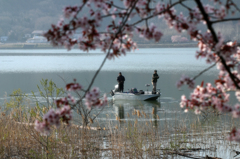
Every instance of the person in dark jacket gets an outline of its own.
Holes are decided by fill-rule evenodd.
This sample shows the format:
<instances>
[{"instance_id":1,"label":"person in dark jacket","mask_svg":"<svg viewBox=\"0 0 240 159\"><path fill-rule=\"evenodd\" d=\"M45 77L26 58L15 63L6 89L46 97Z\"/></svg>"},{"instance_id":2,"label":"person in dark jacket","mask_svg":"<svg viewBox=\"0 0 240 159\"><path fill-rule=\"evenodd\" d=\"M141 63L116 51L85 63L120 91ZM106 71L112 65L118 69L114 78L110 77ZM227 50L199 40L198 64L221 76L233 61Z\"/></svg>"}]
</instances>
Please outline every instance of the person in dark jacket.
<instances>
[{"instance_id":1,"label":"person in dark jacket","mask_svg":"<svg viewBox=\"0 0 240 159\"><path fill-rule=\"evenodd\" d=\"M117 79L119 86L119 91L122 92L123 92L124 88L124 83L125 79L124 75L123 77L120 71L119 73L119 77L118 75Z\"/></svg>"},{"instance_id":2,"label":"person in dark jacket","mask_svg":"<svg viewBox=\"0 0 240 159\"><path fill-rule=\"evenodd\" d=\"M157 81L159 78L158 73L157 75L157 70L154 70L154 74L152 76L152 86L153 84L152 94L156 94L156 91Z\"/></svg>"}]
</instances>

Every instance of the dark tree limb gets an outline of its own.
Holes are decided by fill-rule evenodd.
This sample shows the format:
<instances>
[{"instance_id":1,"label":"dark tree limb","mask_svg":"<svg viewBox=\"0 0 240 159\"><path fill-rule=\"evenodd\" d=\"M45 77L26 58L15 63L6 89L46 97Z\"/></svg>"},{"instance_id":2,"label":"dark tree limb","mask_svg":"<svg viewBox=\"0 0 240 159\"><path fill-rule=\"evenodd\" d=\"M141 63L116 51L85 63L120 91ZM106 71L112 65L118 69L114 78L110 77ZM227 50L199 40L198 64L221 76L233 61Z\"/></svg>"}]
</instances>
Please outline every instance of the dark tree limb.
<instances>
[{"instance_id":1,"label":"dark tree limb","mask_svg":"<svg viewBox=\"0 0 240 159\"><path fill-rule=\"evenodd\" d=\"M209 19L208 15L205 10L203 6L201 1L199 0L195 0L196 3L203 16L203 18L206 22L207 27L210 31L213 37L213 41L214 39L215 43L218 43L218 39L214 29L212 25L213 24ZM238 86L239 79L233 75L230 69L227 65L225 60L220 54L220 52L217 52L218 57L220 58L221 62L228 73L230 77L237 89L240 89L239 84Z\"/></svg>"}]
</instances>

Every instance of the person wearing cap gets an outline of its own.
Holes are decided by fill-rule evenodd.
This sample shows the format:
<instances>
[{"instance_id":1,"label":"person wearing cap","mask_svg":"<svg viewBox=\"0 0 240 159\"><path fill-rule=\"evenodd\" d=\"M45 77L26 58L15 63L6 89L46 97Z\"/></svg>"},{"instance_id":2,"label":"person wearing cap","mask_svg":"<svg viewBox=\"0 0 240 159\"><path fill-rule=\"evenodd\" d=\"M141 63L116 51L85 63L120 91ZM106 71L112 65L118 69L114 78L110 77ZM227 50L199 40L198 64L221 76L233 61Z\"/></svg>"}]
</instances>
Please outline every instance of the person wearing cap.
<instances>
[{"instance_id":1,"label":"person wearing cap","mask_svg":"<svg viewBox=\"0 0 240 159\"><path fill-rule=\"evenodd\" d=\"M121 72L119 72L119 77L118 75L117 79L119 86L119 91L122 92L123 92L124 88L124 83L125 79L124 75L123 77Z\"/></svg>"},{"instance_id":2,"label":"person wearing cap","mask_svg":"<svg viewBox=\"0 0 240 159\"><path fill-rule=\"evenodd\" d=\"M153 84L152 94L156 94L156 91L157 81L159 78L158 73L157 75L157 70L154 70L154 74L152 76L152 86Z\"/></svg>"}]
</instances>

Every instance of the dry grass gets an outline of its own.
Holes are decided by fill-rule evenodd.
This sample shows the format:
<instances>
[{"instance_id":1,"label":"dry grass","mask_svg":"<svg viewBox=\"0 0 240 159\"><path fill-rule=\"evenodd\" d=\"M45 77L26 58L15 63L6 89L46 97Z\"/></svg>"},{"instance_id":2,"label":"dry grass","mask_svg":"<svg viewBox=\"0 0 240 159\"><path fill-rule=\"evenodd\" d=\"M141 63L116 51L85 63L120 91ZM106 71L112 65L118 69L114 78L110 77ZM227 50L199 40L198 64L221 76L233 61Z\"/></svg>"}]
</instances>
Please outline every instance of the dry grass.
<instances>
[{"instance_id":1,"label":"dry grass","mask_svg":"<svg viewBox=\"0 0 240 159\"><path fill-rule=\"evenodd\" d=\"M66 126L68 125L63 125L58 129L53 128L50 137L42 136L34 130L33 125L34 118L27 117L20 109L14 109L7 115L1 112L0 119L0 158L84 158L171 158L179 158L180 156L197 157L198 155L205 156L210 152L214 152L218 148L215 146L221 144L225 146L235 146L226 140L227 133L228 128L224 129L223 128L219 129L212 127L201 126L197 121L189 123L176 119L170 122L166 121L161 125L157 124L152 120L142 120L149 118L154 117L154 109L152 114L148 114L142 111L136 110L132 114L136 119L129 121L120 119L119 117L116 117L116 125L112 123L106 123L106 126L100 130L80 127L76 125ZM156 119L160 117L155 116Z\"/></svg>"}]
</instances>

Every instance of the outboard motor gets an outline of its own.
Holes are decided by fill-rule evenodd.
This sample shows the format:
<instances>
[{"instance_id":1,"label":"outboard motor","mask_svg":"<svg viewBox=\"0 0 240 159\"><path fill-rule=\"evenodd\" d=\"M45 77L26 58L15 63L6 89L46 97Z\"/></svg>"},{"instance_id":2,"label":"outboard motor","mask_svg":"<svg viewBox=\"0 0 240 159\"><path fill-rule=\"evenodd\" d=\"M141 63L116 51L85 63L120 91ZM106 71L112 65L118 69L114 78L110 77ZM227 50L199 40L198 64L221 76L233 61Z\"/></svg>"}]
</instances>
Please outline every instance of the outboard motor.
<instances>
[{"instance_id":1,"label":"outboard motor","mask_svg":"<svg viewBox=\"0 0 240 159\"><path fill-rule=\"evenodd\" d=\"M119 85L118 84L116 85L115 86L114 92L119 92Z\"/></svg>"},{"instance_id":2,"label":"outboard motor","mask_svg":"<svg viewBox=\"0 0 240 159\"><path fill-rule=\"evenodd\" d=\"M118 83L117 86L116 84L114 90L111 90L110 94L113 96L115 95L115 92L120 92L119 89Z\"/></svg>"},{"instance_id":3,"label":"outboard motor","mask_svg":"<svg viewBox=\"0 0 240 159\"><path fill-rule=\"evenodd\" d=\"M113 91L111 89L111 92L110 92L113 97L115 95Z\"/></svg>"}]
</instances>

